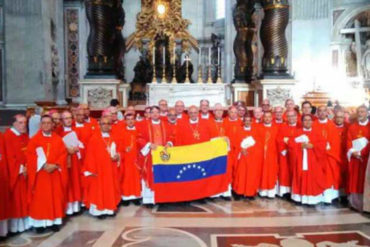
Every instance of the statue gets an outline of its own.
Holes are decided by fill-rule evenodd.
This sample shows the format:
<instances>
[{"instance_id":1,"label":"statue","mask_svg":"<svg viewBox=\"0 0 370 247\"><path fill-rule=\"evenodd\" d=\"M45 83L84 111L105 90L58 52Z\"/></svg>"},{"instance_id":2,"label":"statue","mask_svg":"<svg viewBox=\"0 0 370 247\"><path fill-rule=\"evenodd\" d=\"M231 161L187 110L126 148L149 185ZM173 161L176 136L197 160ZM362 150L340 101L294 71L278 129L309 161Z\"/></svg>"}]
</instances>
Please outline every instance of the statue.
<instances>
[{"instance_id":1,"label":"statue","mask_svg":"<svg viewBox=\"0 0 370 247\"><path fill-rule=\"evenodd\" d=\"M218 75L218 71L220 64L219 64L221 60L221 51L219 55L219 52L221 48L221 40L220 36L216 35L217 34L212 33L211 38L212 43L211 52L211 69L212 81L215 83L217 79ZM220 59L219 57L220 55Z\"/></svg>"},{"instance_id":2,"label":"statue","mask_svg":"<svg viewBox=\"0 0 370 247\"><path fill-rule=\"evenodd\" d=\"M122 0L85 0L86 12L90 27L90 31L87 44L88 56L88 71L87 76L115 76L118 78L123 79L123 64L122 62L125 51L125 42L122 36L122 28L124 24L125 15L122 6Z\"/></svg>"},{"instance_id":3,"label":"statue","mask_svg":"<svg viewBox=\"0 0 370 247\"><path fill-rule=\"evenodd\" d=\"M233 14L234 25L237 32L233 47L236 59L235 70L235 81L249 82L252 80L253 72L254 55L253 54L253 40L255 39L256 31L256 26L254 21L252 17L255 10L254 6L255 2L254 0L237 0L236 6L234 7Z\"/></svg>"},{"instance_id":4,"label":"statue","mask_svg":"<svg viewBox=\"0 0 370 247\"><path fill-rule=\"evenodd\" d=\"M365 51L362 57L362 65L361 63L363 77L365 80L366 81L370 81L370 39L366 41L366 44Z\"/></svg>"}]
</instances>

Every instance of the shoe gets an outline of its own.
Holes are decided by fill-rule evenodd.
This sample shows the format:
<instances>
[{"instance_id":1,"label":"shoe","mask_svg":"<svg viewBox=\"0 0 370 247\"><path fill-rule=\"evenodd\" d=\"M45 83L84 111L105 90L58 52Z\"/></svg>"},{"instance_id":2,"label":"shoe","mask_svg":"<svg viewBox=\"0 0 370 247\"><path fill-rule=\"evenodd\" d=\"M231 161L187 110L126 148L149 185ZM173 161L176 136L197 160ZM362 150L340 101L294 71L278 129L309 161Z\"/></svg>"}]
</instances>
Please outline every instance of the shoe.
<instances>
[{"instance_id":1,"label":"shoe","mask_svg":"<svg viewBox=\"0 0 370 247\"><path fill-rule=\"evenodd\" d=\"M55 232L59 232L60 230L60 226L58 225L54 225L50 227L51 231Z\"/></svg>"},{"instance_id":2,"label":"shoe","mask_svg":"<svg viewBox=\"0 0 370 247\"><path fill-rule=\"evenodd\" d=\"M221 200L222 199L225 201L231 201L231 199L232 198L228 197L221 196Z\"/></svg>"},{"instance_id":3,"label":"shoe","mask_svg":"<svg viewBox=\"0 0 370 247\"><path fill-rule=\"evenodd\" d=\"M131 201L123 201L122 200L121 205L125 207L128 206L129 206L130 202Z\"/></svg>"},{"instance_id":4,"label":"shoe","mask_svg":"<svg viewBox=\"0 0 370 247\"><path fill-rule=\"evenodd\" d=\"M38 228L35 228L36 233L39 234L43 234L45 232L46 228L40 227L36 227Z\"/></svg>"},{"instance_id":5,"label":"shoe","mask_svg":"<svg viewBox=\"0 0 370 247\"><path fill-rule=\"evenodd\" d=\"M100 215L96 217L100 220L103 220L107 218L107 215Z\"/></svg>"},{"instance_id":6,"label":"shoe","mask_svg":"<svg viewBox=\"0 0 370 247\"><path fill-rule=\"evenodd\" d=\"M140 206L141 204L141 199L136 199L138 200L134 200L132 201L135 206Z\"/></svg>"}]
</instances>

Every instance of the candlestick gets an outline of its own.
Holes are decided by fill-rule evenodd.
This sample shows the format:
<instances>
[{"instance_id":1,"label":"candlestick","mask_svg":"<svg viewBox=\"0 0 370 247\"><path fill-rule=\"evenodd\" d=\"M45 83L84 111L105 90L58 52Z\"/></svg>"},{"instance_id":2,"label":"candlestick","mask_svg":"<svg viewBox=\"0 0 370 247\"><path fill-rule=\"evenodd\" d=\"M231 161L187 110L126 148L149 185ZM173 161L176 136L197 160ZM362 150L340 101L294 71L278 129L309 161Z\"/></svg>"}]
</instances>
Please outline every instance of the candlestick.
<instances>
[{"instance_id":1,"label":"candlestick","mask_svg":"<svg viewBox=\"0 0 370 247\"><path fill-rule=\"evenodd\" d=\"M163 65L165 65L165 46L163 46Z\"/></svg>"},{"instance_id":2,"label":"candlestick","mask_svg":"<svg viewBox=\"0 0 370 247\"><path fill-rule=\"evenodd\" d=\"M213 83L212 79L211 66L210 64L208 67L208 77L207 82L208 84L212 84Z\"/></svg>"},{"instance_id":3,"label":"candlestick","mask_svg":"<svg viewBox=\"0 0 370 247\"><path fill-rule=\"evenodd\" d=\"M209 67L211 64L211 47L209 47Z\"/></svg>"},{"instance_id":4,"label":"candlestick","mask_svg":"<svg viewBox=\"0 0 370 247\"><path fill-rule=\"evenodd\" d=\"M199 60L198 65L201 65L201 48L200 46L199 56Z\"/></svg>"},{"instance_id":5,"label":"candlestick","mask_svg":"<svg viewBox=\"0 0 370 247\"><path fill-rule=\"evenodd\" d=\"M219 65L218 68L217 80L216 83L222 83L222 79L221 76L222 78L221 69L221 65Z\"/></svg>"},{"instance_id":6,"label":"candlestick","mask_svg":"<svg viewBox=\"0 0 370 247\"><path fill-rule=\"evenodd\" d=\"M198 67L198 78L197 82L199 83L203 83L202 74L202 67L200 64Z\"/></svg>"},{"instance_id":7,"label":"candlestick","mask_svg":"<svg viewBox=\"0 0 370 247\"><path fill-rule=\"evenodd\" d=\"M185 83L190 83L189 75L188 70L188 61L190 61L189 55L188 57L186 54L185 58L186 64L186 74Z\"/></svg>"},{"instance_id":8,"label":"candlestick","mask_svg":"<svg viewBox=\"0 0 370 247\"><path fill-rule=\"evenodd\" d=\"M217 61L217 65L220 65L221 54L220 53L220 47L218 47L218 54Z\"/></svg>"},{"instance_id":9,"label":"candlestick","mask_svg":"<svg viewBox=\"0 0 370 247\"><path fill-rule=\"evenodd\" d=\"M153 66L155 66L155 45L153 48L153 56L152 54L153 58L152 56L153 63Z\"/></svg>"}]
</instances>

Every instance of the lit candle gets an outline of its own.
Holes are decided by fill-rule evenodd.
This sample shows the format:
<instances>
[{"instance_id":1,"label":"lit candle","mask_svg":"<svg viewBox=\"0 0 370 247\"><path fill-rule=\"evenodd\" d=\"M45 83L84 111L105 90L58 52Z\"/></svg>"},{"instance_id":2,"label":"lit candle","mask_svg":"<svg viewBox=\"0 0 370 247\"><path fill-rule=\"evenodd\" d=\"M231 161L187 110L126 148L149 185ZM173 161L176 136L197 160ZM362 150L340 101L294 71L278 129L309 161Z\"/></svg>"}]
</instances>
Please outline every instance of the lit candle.
<instances>
[{"instance_id":1,"label":"lit candle","mask_svg":"<svg viewBox=\"0 0 370 247\"><path fill-rule=\"evenodd\" d=\"M209 47L209 66L211 66L211 47Z\"/></svg>"}]
</instances>

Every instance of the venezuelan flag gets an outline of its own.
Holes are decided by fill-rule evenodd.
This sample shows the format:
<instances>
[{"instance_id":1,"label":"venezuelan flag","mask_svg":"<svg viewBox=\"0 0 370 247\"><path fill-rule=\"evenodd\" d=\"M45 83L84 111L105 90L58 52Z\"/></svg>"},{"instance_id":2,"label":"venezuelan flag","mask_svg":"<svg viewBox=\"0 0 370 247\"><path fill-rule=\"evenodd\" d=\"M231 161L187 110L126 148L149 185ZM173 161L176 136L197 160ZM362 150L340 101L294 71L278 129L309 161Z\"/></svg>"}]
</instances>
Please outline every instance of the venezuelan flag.
<instances>
[{"instance_id":1,"label":"venezuelan flag","mask_svg":"<svg viewBox=\"0 0 370 247\"><path fill-rule=\"evenodd\" d=\"M154 196L156 202L174 202L195 200L208 197L217 194L221 193L227 190L229 182L226 175L227 165L227 155L228 151L227 142L222 138L217 138L207 142L193 145L168 148L160 147L152 151L153 170L154 178Z\"/></svg>"}]
</instances>

